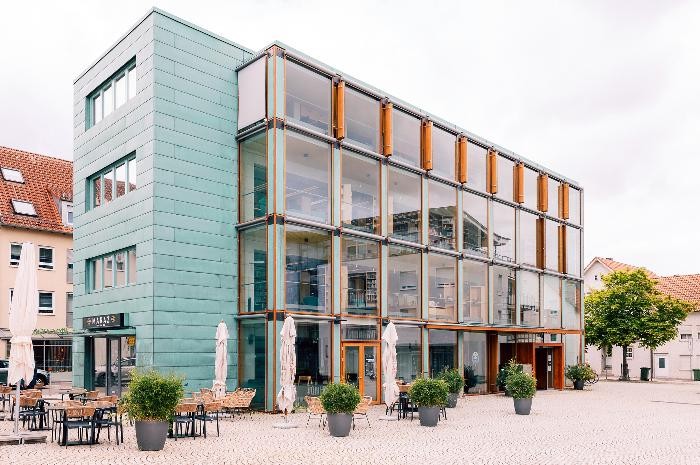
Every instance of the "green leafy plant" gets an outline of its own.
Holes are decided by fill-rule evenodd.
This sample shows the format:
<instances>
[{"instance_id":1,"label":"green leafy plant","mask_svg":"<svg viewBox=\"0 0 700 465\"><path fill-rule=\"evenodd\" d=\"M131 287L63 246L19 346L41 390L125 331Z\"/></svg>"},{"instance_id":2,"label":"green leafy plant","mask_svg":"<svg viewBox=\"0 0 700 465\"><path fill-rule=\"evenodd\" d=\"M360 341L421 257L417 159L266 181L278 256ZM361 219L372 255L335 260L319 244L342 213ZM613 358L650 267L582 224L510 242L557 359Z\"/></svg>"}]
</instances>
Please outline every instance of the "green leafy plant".
<instances>
[{"instance_id":1,"label":"green leafy plant","mask_svg":"<svg viewBox=\"0 0 700 465\"><path fill-rule=\"evenodd\" d=\"M322 404L327 413L332 414L336 414L343 413L350 414L354 411L361 400L360 392L355 386L344 383L331 383L326 386L321 393L320 398Z\"/></svg>"},{"instance_id":2,"label":"green leafy plant","mask_svg":"<svg viewBox=\"0 0 700 465\"><path fill-rule=\"evenodd\" d=\"M177 404L182 399L184 394L183 379L172 374L168 375L163 375L154 370L142 371L136 370L132 375L127 394L123 396L120 402L131 419L138 421L168 421L173 415Z\"/></svg>"},{"instance_id":3,"label":"green leafy plant","mask_svg":"<svg viewBox=\"0 0 700 465\"><path fill-rule=\"evenodd\" d=\"M464 365L464 392L467 393L471 389L477 386L478 382L478 376L474 369L471 365Z\"/></svg>"},{"instance_id":4,"label":"green leafy plant","mask_svg":"<svg viewBox=\"0 0 700 465\"><path fill-rule=\"evenodd\" d=\"M459 393L463 388L464 384L464 380L457 369L445 369L439 374L437 378L443 380L447 384L449 393Z\"/></svg>"},{"instance_id":5,"label":"green leafy plant","mask_svg":"<svg viewBox=\"0 0 700 465\"><path fill-rule=\"evenodd\" d=\"M532 375L521 371L517 371L509 375L506 380L506 388L514 399L525 399L534 397L536 390L536 380Z\"/></svg>"},{"instance_id":6,"label":"green leafy plant","mask_svg":"<svg viewBox=\"0 0 700 465\"><path fill-rule=\"evenodd\" d=\"M565 375L567 378L573 381L589 381L595 379L595 373L591 367L587 364L578 364L576 365L571 365L566 368Z\"/></svg>"},{"instance_id":7,"label":"green leafy plant","mask_svg":"<svg viewBox=\"0 0 700 465\"><path fill-rule=\"evenodd\" d=\"M497 386L502 390L507 390L506 381L509 375L523 371L522 365L518 364L515 359L511 359L508 363L499 370L496 381Z\"/></svg>"},{"instance_id":8,"label":"green leafy plant","mask_svg":"<svg viewBox=\"0 0 700 465\"><path fill-rule=\"evenodd\" d=\"M419 378L413 382L409 391L409 395L413 403L420 407L431 407L442 406L446 404L449 391L447 383L441 379Z\"/></svg>"}]
</instances>

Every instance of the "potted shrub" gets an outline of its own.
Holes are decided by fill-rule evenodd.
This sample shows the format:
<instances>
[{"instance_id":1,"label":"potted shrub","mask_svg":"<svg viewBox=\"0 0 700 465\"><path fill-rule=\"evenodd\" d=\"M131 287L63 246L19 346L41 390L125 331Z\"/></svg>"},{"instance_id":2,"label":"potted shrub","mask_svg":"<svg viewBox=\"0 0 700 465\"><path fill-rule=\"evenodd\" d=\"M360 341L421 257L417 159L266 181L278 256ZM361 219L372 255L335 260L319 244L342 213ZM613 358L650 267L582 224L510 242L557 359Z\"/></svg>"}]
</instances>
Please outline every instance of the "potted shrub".
<instances>
[{"instance_id":1,"label":"potted shrub","mask_svg":"<svg viewBox=\"0 0 700 465\"><path fill-rule=\"evenodd\" d=\"M447 384L448 390L447 408L452 408L456 407L459 395L459 393L463 390L464 384L464 380L457 369L446 369L439 374L438 379L442 380Z\"/></svg>"},{"instance_id":2,"label":"potted shrub","mask_svg":"<svg viewBox=\"0 0 700 465\"><path fill-rule=\"evenodd\" d=\"M168 431L169 424L174 414L176 406L183 397L184 392L183 379L172 375L163 375L154 370L142 372L135 371L129 384L128 394L124 395L121 401L125 411L135 422L136 437L139 450L148 451L155 451L163 449Z\"/></svg>"},{"instance_id":3,"label":"potted shrub","mask_svg":"<svg viewBox=\"0 0 700 465\"><path fill-rule=\"evenodd\" d=\"M506 380L506 388L513 398L515 411L518 415L529 415L532 403L532 399L536 392L536 380L532 375L521 371L516 371L508 376Z\"/></svg>"},{"instance_id":4,"label":"potted shrub","mask_svg":"<svg viewBox=\"0 0 700 465\"><path fill-rule=\"evenodd\" d=\"M478 376L474 369L471 365L465 365L464 370L464 393L467 394L469 393L469 390L477 386L478 382Z\"/></svg>"},{"instance_id":5,"label":"potted shrub","mask_svg":"<svg viewBox=\"0 0 700 465\"><path fill-rule=\"evenodd\" d=\"M420 423L423 426L436 426L439 419L441 407L447 403L448 393L449 389L444 380L437 379L420 378L414 381L409 391L409 396L411 400L418 408Z\"/></svg>"},{"instance_id":6,"label":"potted shrub","mask_svg":"<svg viewBox=\"0 0 700 465\"><path fill-rule=\"evenodd\" d=\"M342 383L331 383L325 387L320 396L321 403L327 414L329 430L330 434L335 437L344 437L348 436L352 425L353 413L361 399L358 389L353 385Z\"/></svg>"},{"instance_id":7,"label":"potted shrub","mask_svg":"<svg viewBox=\"0 0 700 465\"><path fill-rule=\"evenodd\" d=\"M574 388L576 390L583 390L584 385L586 381L594 380L595 374L590 366L586 364L578 364L576 365L571 365L566 368L565 376L573 382Z\"/></svg>"},{"instance_id":8,"label":"potted shrub","mask_svg":"<svg viewBox=\"0 0 700 465\"><path fill-rule=\"evenodd\" d=\"M516 359L512 359L500 369L497 376L496 383L499 389L504 391L506 396L511 396L507 388L506 381L509 375L523 371L523 367L514 360Z\"/></svg>"}]
</instances>

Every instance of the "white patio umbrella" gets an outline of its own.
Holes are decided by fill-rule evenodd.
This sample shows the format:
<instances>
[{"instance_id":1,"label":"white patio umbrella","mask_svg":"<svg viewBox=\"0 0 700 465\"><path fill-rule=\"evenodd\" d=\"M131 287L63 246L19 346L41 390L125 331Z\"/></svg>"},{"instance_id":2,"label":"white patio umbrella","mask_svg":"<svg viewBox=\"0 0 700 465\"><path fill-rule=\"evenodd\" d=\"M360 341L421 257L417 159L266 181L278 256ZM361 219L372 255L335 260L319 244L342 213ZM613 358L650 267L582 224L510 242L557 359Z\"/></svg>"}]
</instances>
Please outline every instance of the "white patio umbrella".
<instances>
[{"instance_id":1,"label":"white patio umbrella","mask_svg":"<svg viewBox=\"0 0 700 465\"><path fill-rule=\"evenodd\" d=\"M296 372L296 350L295 346L296 336L296 331L294 321L291 316L286 316L281 333L281 340L280 357L281 367L280 380L281 388L277 396L278 408L284 412L285 416L285 423L280 425L274 425L277 427L292 427L296 426L288 423L288 413L292 410L296 396L296 387L294 383Z\"/></svg>"},{"instance_id":2,"label":"white patio umbrella","mask_svg":"<svg viewBox=\"0 0 700 465\"><path fill-rule=\"evenodd\" d=\"M390 321L383 333L382 339L384 343L382 354L382 363L384 375L384 399L387 410L398 399L400 391L396 383L397 367L397 362L396 345L398 338L397 332L394 323ZM388 420L396 418L387 415L382 418Z\"/></svg>"},{"instance_id":3,"label":"white patio umbrella","mask_svg":"<svg viewBox=\"0 0 700 465\"><path fill-rule=\"evenodd\" d=\"M215 377L212 390L216 398L224 398L226 391L227 365L228 361L227 352L227 342L229 335L226 323L222 320L217 326L216 337L215 375Z\"/></svg>"},{"instance_id":4,"label":"white patio umbrella","mask_svg":"<svg viewBox=\"0 0 700 465\"><path fill-rule=\"evenodd\" d=\"M7 384L16 383L15 420L14 433L18 434L18 430L20 390L20 385L22 378L28 385L33 378L35 365L32 341L32 335L37 323L38 309L38 297L36 267L36 256L34 246L31 242L24 242L22 246L19 265L17 271L13 294L10 305L9 328L12 335Z\"/></svg>"}]
</instances>

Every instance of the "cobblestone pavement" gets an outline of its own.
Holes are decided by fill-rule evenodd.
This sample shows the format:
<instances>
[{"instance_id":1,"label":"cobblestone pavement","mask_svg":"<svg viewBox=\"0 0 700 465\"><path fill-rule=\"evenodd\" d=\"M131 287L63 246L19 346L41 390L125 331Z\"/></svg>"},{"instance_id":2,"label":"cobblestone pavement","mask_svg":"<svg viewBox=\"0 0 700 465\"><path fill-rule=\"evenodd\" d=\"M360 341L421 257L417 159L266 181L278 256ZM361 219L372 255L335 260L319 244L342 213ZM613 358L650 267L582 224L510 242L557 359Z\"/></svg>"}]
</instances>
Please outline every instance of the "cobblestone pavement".
<instances>
[{"instance_id":1,"label":"cobblestone pavement","mask_svg":"<svg viewBox=\"0 0 700 465\"><path fill-rule=\"evenodd\" d=\"M306 415L301 413L290 416L299 428L288 430L272 428L282 417L262 414L221 420L221 437L169 440L161 452L138 452L133 427L125 428L125 445L106 444L61 448L54 443L0 447L0 464L59 464L98 463L102 464L163 463L199 464L206 463L258 464L273 463L316 464L432 463L517 464L587 464L697 464L700 460L700 383L647 384L635 383L601 382L583 392L567 391L539 392L535 398L531 416L515 416L511 399L501 396L472 396L460 399L457 409L448 409L448 419L434 428L420 427L417 420L393 422L378 421L384 410L377 406L370 411L371 428L361 419L349 438L332 438L314 422L305 428ZM0 432L10 432L12 423L0 421Z\"/></svg>"}]
</instances>

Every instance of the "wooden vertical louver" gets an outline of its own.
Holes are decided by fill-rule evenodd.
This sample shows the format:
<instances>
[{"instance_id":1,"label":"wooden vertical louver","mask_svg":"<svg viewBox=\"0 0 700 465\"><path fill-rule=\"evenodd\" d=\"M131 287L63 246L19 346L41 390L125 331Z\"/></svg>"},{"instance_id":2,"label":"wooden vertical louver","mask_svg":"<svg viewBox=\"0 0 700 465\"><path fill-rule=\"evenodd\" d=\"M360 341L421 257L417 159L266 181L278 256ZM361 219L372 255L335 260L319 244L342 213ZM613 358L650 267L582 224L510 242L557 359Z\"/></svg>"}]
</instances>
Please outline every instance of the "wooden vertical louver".
<instances>
[{"instance_id":1,"label":"wooden vertical louver","mask_svg":"<svg viewBox=\"0 0 700 465\"><path fill-rule=\"evenodd\" d=\"M548 174L540 174L538 178L537 187L538 203L538 210L544 212L548 211Z\"/></svg>"},{"instance_id":2,"label":"wooden vertical louver","mask_svg":"<svg viewBox=\"0 0 700 465\"><path fill-rule=\"evenodd\" d=\"M544 269L545 267L545 252L546 248L545 227L545 218L538 218L536 221L536 264L537 268Z\"/></svg>"},{"instance_id":3,"label":"wooden vertical louver","mask_svg":"<svg viewBox=\"0 0 700 465\"><path fill-rule=\"evenodd\" d=\"M514 166L513 171L513 201L517 203L524 203L525 200L524 195L524 165L521 163L519 163Z\"/></svg>"},{"instance_id":4,"label":"wooden vertical louver","mask_svg":"<svg viewBox=\"0 0 700 465\"><path fill-rule=\"evenodd\" d=\"M381 107L380 113L381 135L382 154L386 156L391 156L393 147L392 146L392 118L393 104L389 102L384 102Z\"/></svg>"},{"instance_id":5,"label":"wooden vertical louver","mask_svg":"<svg viewBox=\"0 0 700 465\"><path fill-rule=\"evenodd\" d=\"M464 136L459 136L456 141L457 151L457 166L458 182L463 183L467 183L467 177L468 173L467 168L467 138Z\"/></svg>"},{"instance_id":6,"label":"wooden vertical louver","mask_svg":"<svg viewBox=\"0 0 700 465\"><path fill-rule=\"evenodd\" d=\"M566 183L562 183L559 188L560 192L559 195L560 217L563 219L569 219L569 185Z\"/></svg>"},{"instance_id":7,"label":"wooden vertical louver","mask_svg":"<svg viewBox=\"0 0 700 465\"><path fill-rule=\"evenodd\" d=\"M334 137L337 139L343 139L345 135L344 99L345 82L340 79L333 87L333 121Z\"/></svg>"},{"instance_id":8,"label":"wooden vertical louver","mask_svg":"<svg viewBox=\"0 0 700 465\"><path fill-rule=\"evenodd\" d=\"M424 120L421 125L421 167L427 171L433 169L432 144L432 122L428 120Z\"/></svg>"},{"instance_id":9,"label":"wooden vertical louver","mask_svg":"<svg viewBox=\"0 0 700 465\"><path fill-rule=\"evenodd\" d=\"M566 253L566 226L562 224L558 228L559 244L558 249L559 255L558 264L560 273L566 273L567 260Z\"/></svg>"},{"instance_id":10,"label":"wooden vertical louver","mask_svg":"<svg viewBox=\"0 0 700 465\"><path fill-rule=\"evenodd\" d=\"M489 150L487 157L487 189L489 193L494 194L498 193L497 167L497 154L494 150Z\"/></svg>"}]
</instances>

